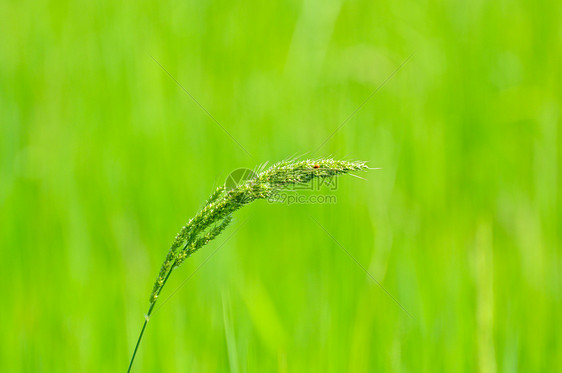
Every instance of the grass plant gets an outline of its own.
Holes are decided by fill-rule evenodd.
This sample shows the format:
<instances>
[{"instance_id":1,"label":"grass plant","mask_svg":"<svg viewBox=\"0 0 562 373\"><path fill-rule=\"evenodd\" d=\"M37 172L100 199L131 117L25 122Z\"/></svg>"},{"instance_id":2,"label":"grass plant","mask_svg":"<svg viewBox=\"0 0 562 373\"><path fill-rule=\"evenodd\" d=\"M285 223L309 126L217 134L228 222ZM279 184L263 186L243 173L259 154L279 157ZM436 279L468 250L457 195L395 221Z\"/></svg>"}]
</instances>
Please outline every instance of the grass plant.
<instances>
[{"instance_id":1,"label":"grass plant","mask_svg":"<svg viewBox=\"0 0 562 373\"><path fill-rule=\"evenodd\" d=\"M316 159L318 160L284 161L277 163L266 169L264 165L247 180L243 180L233 188L229 190L223 185L218 187L211 195L204 206L180 231L176 236L165 258L153 287L149 301L149 307L128 368L130 372L143 335L152 312L160 294L173 270L181 265L183 261L218 236L230 224L234 212L244 206L258 199L267 199L277 192L288 189L295 185L308 183L316 178L330 178L353 171L364 170L368 168L364 162L352 162L329 159Z\"/></svg>"}]
</instances>

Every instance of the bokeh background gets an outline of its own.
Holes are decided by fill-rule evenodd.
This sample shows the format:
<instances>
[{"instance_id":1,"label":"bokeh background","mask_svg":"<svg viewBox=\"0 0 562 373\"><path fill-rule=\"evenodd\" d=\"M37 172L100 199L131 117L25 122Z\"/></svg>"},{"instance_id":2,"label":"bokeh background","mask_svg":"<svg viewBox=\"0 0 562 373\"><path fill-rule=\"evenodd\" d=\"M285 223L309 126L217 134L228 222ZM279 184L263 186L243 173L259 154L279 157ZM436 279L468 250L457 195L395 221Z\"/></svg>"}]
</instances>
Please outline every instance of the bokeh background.
<instances>
[{"instance_id":1,"label":"bokeh background","mask_svg":"<svg viewBox=\"0 0 562 373\"><path fill-rule=\"evenodd\" d=\"M115 1L4 1L0 2L0 253L1 266L0 371L7 372L125 372L146 311L150 289L174 235L232 170L298 155L309 156L333 134L314 155L366 160L377 169L361 175L368 179L340 178L336 204L284 205L259 201L237 213L236 224L174 273L161 299L183 286L153 314L134 367L134 372L471 372L562 371L562 275L560 177L561 112L562 4L558 1L311 1L276 2L208 1ZM249 156L173 79L177 80L247 151ZM368 270L378 286L342 248ZM343 247L339 246L313 219L319 222Z\"/></svg>"}]
</instances>

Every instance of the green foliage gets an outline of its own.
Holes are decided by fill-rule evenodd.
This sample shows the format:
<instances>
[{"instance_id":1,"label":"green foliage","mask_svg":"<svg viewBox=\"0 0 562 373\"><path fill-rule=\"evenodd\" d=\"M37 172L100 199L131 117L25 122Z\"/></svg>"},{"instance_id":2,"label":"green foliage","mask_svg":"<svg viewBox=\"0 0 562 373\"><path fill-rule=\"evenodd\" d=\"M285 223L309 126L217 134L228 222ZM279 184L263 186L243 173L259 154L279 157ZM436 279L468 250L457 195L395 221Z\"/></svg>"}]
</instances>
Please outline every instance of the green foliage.
<instances>
[{"instance_id":1,"label":"green foliage","mask_svg":"<svg viewBox=\"0 0 562 373\"><path fill-rule=\"evenodd\" d=\"M548 0L474 1L431 0L267 1L126 1L2 0L0 6L0 278L3 304L0 325L0 372L122 372L127 368L153 283L172 238L232 170L321 148L308 156L366 160L381 171L368 173L368 181L348 177L338 185L336 204L296 204L289 206L256 201L235 213L235 221L223 233L172 273L154 311L135 364L134 372L562 372L562 220L561 175L562 1ZM311 218L317 220L414 318L410 318ZM150 56L157 60L218 122L214 122ZM399 71L392 73L414 52Z\"/></svg>"}]
</instances>

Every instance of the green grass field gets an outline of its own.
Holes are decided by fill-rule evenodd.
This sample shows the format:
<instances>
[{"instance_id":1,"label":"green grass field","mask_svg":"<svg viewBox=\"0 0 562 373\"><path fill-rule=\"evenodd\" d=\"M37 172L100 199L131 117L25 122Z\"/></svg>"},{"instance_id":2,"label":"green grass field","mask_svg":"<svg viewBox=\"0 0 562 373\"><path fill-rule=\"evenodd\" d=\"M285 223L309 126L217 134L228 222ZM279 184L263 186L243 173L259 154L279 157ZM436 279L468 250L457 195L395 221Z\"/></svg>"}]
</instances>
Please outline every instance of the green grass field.
<instances>
[{"instance_id":1,"label":"green grass field","mask_svg":"<svg viewBox=\"0 0 562 373\"><path fill-rule=\"evenodd\" d=\"M0 248L2 299L0 330L0 372L125 372L145 314L152 284L174 236L232 170L301 155L366 161L380 169L361 174L368 181L346 176L339 179L338 190L320 192L337 195L337 204L271 204L261 200L242 210L225 233L187 261L171 276L148 326L133 372L562 372L562 206L561 199L562 5L559 1L441 2L390 1L190 2L0 1Z\"/></svg>"}]
</instances>

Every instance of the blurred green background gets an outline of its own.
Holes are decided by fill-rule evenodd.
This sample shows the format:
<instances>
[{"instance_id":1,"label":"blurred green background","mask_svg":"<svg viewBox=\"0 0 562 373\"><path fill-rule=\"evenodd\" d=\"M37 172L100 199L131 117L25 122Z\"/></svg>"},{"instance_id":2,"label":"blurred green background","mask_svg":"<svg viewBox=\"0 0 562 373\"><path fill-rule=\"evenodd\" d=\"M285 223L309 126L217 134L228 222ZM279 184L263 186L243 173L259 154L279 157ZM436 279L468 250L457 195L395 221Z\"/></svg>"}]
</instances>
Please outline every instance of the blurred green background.
<instances>
[{"instance_id":1,"label":"blurred green background","mask_svg":"<svg viewBox=\"0 0 562 373\"><path fill-rule=\"evenodd\" d=\"M151 287L174 235L232 170L313 152L390 76L389 80L313 155L366 160L379 169L362 175L368 179L340 178L337 204L285 205L259 201L237 213L235 225L174 272L160 299L166 298L212 255L172 298L152 315L133 372L376 372L515 372L562 371L562 268L560 191L562 4L558 1L381 1L197 2L0 1L0 247L2 298L0 365L1 372L125 372L146 311ZM409 317L310 217L317 220L413 317ZM247 154L159 67L158 62L252 155Z\"/></svg>"}]
</instances>

